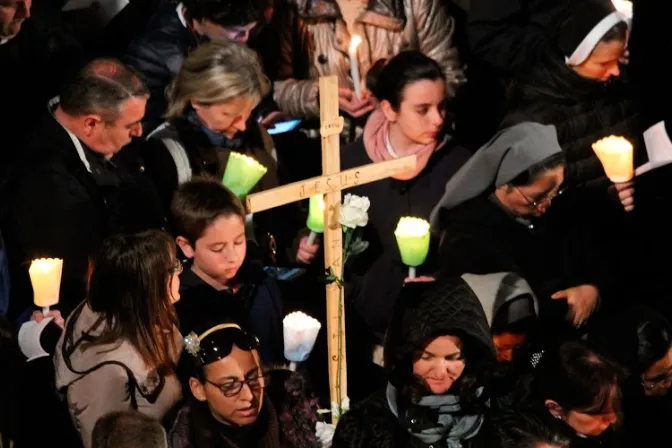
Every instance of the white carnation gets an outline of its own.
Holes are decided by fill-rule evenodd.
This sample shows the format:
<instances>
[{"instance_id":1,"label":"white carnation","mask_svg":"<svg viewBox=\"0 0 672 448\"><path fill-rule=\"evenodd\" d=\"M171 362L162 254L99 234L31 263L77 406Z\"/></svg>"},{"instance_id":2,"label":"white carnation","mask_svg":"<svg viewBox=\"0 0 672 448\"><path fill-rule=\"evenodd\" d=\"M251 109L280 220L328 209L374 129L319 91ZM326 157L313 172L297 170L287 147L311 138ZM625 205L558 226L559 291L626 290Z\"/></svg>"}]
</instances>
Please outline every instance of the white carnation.
<instances>
[{"instance_id":1,"label":"white carnation","mask_svg":"<svg viewBox=\"0 0 672 448\"><path fill-rule=\"evenodd\" d=\"M340 213L340 223L345 226L353 229L359 226L362 227L366 226L368 222L368 210L370 206L370 200L366 197L362 197L350 194L346 194L344 200Z\"/></svg>"},{"instance_id":2,"label":"white carnation","mask_svg":"<svg viewBox=\"0 0 672 448\"><path fill-rule=\"evenodd\" d=\"M316 436L320 442L323 448L331 447L332 441L334 435L335 429L335 425L321 422L316 422Z\"/></svg>"}]
</instances>

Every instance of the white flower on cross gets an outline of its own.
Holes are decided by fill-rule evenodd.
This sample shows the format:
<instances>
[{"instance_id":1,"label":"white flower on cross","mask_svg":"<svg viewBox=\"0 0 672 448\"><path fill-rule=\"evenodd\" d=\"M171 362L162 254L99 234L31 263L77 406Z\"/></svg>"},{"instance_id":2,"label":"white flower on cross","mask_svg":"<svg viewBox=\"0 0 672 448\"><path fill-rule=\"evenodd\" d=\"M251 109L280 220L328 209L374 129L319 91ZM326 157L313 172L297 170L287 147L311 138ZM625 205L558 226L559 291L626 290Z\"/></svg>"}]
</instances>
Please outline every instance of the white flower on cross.
<instances>
[{"instance_id":1,"label":"white flower on cross","mask_svg":"<svg viewBox=\"0 0 672 448\"><path fill-rule=\"evenodd\" d=\"M370 204L368 197L362 197L351 194L346 194L340 211L340 217L339 222L344 226L354 229L357 227L363 227L367 225L368 221L368 211Z\"/></svg>"}]
</instances>

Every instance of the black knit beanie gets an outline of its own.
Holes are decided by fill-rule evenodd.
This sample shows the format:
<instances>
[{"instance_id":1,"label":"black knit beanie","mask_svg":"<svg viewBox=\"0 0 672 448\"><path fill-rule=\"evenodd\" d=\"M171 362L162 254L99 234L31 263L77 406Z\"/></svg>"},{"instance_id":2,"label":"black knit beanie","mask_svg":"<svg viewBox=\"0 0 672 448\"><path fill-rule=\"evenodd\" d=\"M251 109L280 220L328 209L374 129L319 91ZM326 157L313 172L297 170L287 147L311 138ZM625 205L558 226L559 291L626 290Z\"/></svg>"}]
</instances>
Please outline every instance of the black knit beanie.
<instances>
[{"instance_id":1,"label":"black knit beanie","mask_svg":"<svg viewBox=\"0 0 672 448\"><path fill-rule=\"evenodd\" d=\"M628 23L623 13L617 12L611 0L575 0L569 14L558 30L557 44L569 65L580 65L588 58L598 43L607 32L620 22Z\"/></svg>"},{"instance_id":2,"label":"black knit beanie","mask_svg":"<svg viewBox=\"0 0 672 448\"><path fill-rule=\"evenodd\" d=\"M408 365L413 353L423 349L426 342L431 338L450 334L469 339L465 344L472 344L480 355L494 359L495 353L489 326L482 306L472 289L460 278L450 278L430 282L410 283L405 285L396 304L385 341L385 365L390 381L396 386L395 382L404 382Z\"/></svg>"}]
</instances>

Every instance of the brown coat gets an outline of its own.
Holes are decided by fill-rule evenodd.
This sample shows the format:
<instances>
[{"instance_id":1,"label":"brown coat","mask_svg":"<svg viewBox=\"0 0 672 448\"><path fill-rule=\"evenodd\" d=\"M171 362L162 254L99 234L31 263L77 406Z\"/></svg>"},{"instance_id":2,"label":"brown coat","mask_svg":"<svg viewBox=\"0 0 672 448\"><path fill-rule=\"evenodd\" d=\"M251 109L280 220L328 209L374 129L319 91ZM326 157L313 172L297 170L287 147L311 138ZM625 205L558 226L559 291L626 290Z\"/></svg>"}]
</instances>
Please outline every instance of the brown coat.
<instances>
[{"instance_id":1,"label":"brown coat","mask_svg":"<svg viewBox=\"0 0 672 448\"><path fill-rule=\"evenodd\" d=\"M66 328L58 343L54 357L57 388L67 394L68 406L74 423L79 432L85 448L91 447L93 428L98 419L110 412L135 409L149 416L160 420L181 398L181 387L176 375L164 376L148 370L138 352L128 341L122 340L117 344L109 346L95 346L82 349L80 345L86 333L95 336L100 334L100 329L94 328L101 315L91 310L87 304L82 304L69 317ZM176 327L173 331L179 352L182 347L182 338ZM176 364L180 353L175 353ZM72 332L67 331L72 323Z\"/></svg>"},{"instance_id":2,"label":"brown coat","mask_svg":"<svg viewBox=\"0 0 672 448\"><path fill-rule=\"evenodd\" d=\"M318 81L319 76L338 75L340 87L353 87L348 56L348 48L351 38L335 0L288 0L290 4L287 13L290 17L280 17L280 60L278 66L277 80L274 85L274 99L283 111L293 116L311 118L319 117L319 107L317 99ZM371 0L354 21L354 32L363 38L358 48L358 59L361 79L364 80L369 69L377 60L394 56L402 50L418 50L437 61L445 72L450 98L455 95L457 85L464 82L464 73L453 40L455 25L452 17L448 17L440 0Z\"/></svg>"}]
</instances>

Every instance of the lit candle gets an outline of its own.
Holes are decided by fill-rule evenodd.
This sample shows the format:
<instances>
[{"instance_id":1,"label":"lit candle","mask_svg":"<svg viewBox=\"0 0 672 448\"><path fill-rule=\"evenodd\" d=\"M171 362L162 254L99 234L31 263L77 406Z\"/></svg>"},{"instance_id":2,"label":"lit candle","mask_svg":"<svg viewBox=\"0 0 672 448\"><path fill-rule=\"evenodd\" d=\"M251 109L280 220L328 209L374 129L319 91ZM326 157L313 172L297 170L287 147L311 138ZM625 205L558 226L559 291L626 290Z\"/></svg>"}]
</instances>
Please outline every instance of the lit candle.
<instances>
[{"instance_id":1,"label":"lit candle","mask_svg":"<svg viewBox=\"0 0 672 448\"><path fill-rule=\"evenodd\" d=\"M305 361L310 354L313 348L318 334L322 324L317 320L301 312L294 312L287 315L283 321L284 351L285 358L290 361L290 368L295 371L296 363Z\"/></svg>"},{"instance_id":2,"label":"lit candle","mask_svg":"<svg viewBox=\"0 0 672 448\"><path fill-rule=\"evenodd\" d=\"M308 241L308 245L313 245L315 241L317 234L324 232L324 215L325 205L323 195L316 195L309 198L309 213L307 221L307 226L311 231Z\"/></svg>"},{"instance_id":3,"label":"lit candle","mask_svg":"<svg viewBox=\"0 0 672 448\"><path fill-rule=\"evenodd\" d=\"M631 1L623 0L611 0L616 10L622 13L626 19L626 20L631 21L633 17L633 5Z\"/></svg>"},{"instance_id":4,"label":"lit candle","mask_svg":"<svg viewBox=\"0 0 672 448\"><path fill-rule=\"evenodd\" d=\"M419 218L409 217L402 217L399 222L395 231L395 235L403 262L405 265L409 266L409 278L415 278L416 274L415 268L423 263L427 256L429 250L430 236L430 224L425 220Z\"/></svg>"},{"instance_id":5,"label":"lit candle","mask_svg":"<svg viewBox=\"0 0 672 448\"><path fill-rule=\"evenodd\" d=\"M32 261L29 269L29 273L34 293L34 301L35 305L43 308L43 315L47 315L49 311L49 307L58 303L59 299L59 293L62 273L63 259L37 259Z\"/></svg>"},{"instance_id":6,"label":"lit candle","mask_svg":"<svg viewBox=\"0 0 672 448\"><path fill-rule=\"evenodd\" d=\"M351 70L351 78L352 76L355 92L358 99L362 99L361 90L361 83L359 70L358 63L358 58L357 49L362 40L359 35L353 35L350 43L349 50L349 55Z\"/></svg>"},{"instance_id":7,"label":"lit candle","mask_svg":"<svg viewBox=\"0 0 672 448\"><path fill-rule=\"evenodd\" d=\"M594 143L592 147L603 166L606 174L613 183L621 183L630 181L634 175L633 152L633 147L631 143L623 137L609 136Z\"/></svg>"},{"instance_id":8,"label":"lit candle","mask_svg":"<svg viewBox=\"0 0 672 448\"><path fill-rule=\"evenodd\" d=\"M231 152L229 156L222 183L240 198L247 195L267 172L267 168L252 158L248 156L235 152Z\"/></svg>"}]
</instances>

